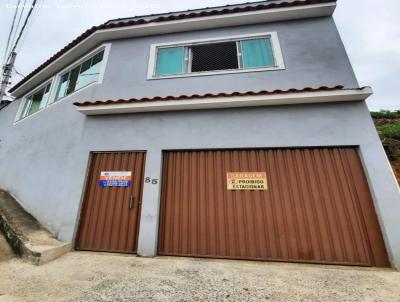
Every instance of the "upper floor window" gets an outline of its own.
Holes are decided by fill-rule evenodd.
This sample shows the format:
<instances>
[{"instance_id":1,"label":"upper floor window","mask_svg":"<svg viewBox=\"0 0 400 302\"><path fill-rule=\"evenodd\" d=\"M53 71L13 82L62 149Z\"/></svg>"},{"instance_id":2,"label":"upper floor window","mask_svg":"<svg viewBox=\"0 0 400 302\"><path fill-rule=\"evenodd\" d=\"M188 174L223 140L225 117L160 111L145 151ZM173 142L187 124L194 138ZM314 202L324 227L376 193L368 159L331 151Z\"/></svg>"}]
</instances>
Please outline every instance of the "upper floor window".
<instances>
[{"instance_id":1,"label":"upper floor window","mask_svg":"<svg viewBox=\"0 0 400 302\"><path fill-rule=\"evenodd\" d=\"M104 49L79 65L73 68L61 75L58 85L55 100L56 101L70 94L75 91L84 87L94 82L98 81L99 76L104 55Z\"/></svg>"},{"instance_id":2,"label":"upper floor window","mask_svg":"<svg viewBox=\"0 0 400 302\"><path fill-rule=\"evenodd\" d=\"M155 55L153 66L150 66L149 74L150 78L196 75L213 74L223 72L245 72L259 70L265 70L284 69L283 60L276 33L269 33L271 34L258 35L247 37L228 38L215 41L194 41L173 45L153 45L152 53Z\"/></svg>"},{"instance_id":3,"label":"upper floor window","mask_svg":"<svg viewBox=\"0 0 400 302\"><path fill-rule=\"evenodd\" d=\"M108 43L100 46L63 70L52 76L51 80L47 81L30 92L23 97L21 104L15 119L15 122L43 109L64 97L69 95L76 91L85 87L93 83L100 83L102 82L105 70L105 65L112 45Z\"/></svg>"},{"instance_id":4,"label":"upper floor window","mask_svg":"<svg viewBox=\"0 0 400 302\"><path fill-rule=\"evenodd\" d=\"M40 110L46 106L48 102L49 98L50 90L51 86L51 82L47 84L42 88L36 92L28 96L25 101L20 115L20 119L24 118Z\"/></svg>"}]
</instances>

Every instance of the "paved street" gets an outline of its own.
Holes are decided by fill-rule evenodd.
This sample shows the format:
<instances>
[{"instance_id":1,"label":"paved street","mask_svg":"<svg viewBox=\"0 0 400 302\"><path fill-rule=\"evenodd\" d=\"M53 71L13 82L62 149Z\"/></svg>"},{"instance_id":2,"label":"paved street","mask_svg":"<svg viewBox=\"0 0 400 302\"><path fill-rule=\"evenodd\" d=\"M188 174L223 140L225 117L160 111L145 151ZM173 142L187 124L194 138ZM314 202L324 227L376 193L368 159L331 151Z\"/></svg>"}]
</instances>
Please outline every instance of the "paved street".
<instances>
[{"instance_id":1,"label":"paved street","mask_svg":"<svg viewBox=\"0 0 400 302\"><path fill-rule=\"evenodd\" d=\"M278 263L182 258L161 257L157 258L143 258L126 255L80 252L72 252L44 266L35 266L16 258L0 263L0 301L165 301L342 301L400 301L400 273L393 270Z\"/></svg>"}]
</instances>

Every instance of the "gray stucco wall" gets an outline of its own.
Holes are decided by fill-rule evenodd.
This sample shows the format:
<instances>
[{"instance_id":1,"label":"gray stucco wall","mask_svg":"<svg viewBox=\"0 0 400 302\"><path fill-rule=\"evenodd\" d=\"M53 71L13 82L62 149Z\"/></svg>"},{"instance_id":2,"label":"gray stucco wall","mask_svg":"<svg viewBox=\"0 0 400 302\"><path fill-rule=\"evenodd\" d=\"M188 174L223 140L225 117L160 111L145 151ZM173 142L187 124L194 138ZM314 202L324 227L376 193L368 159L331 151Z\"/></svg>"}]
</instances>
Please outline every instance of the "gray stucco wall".
<instances>
[{"instance_id":1,"label":"gray stucco wall","mask_svg":"<svg viewBox=\"0 0 400 302\"><path fill-rule=\"evenodd\" d=\"M141 97L189 94L215 92L213 93L238 91L286 89L291 88L317 87L325 85L332 86L342 84L348 87L359 87L355 77L332 17L314 19L236 27L186 33L173 34L118 41L113 42L105 77L102 86L95 89L91 95L93 99ZM269 32L277 31L284 58L286 70L278 71L214 75L199 77L190 77L175 79L146 80L150 49L150 45L156 43L165 43L201 39Z\"/></svg>"},{"instance_id":2,"label":"gray stucco wall","mask_svg":"<svg viewBox=\"0 0 400 302\"><path fill-rule=\"evenodd\" d=\"M90 86L13 125L20 101L16 101L0 111L0 187L9 191L20 201L22 205L61 239L72 241L80 206L90 151L147 150L146 177L161 178L161 150L178 149L324 146L358 145L361 154L386 242L393 264L400 265L400 234L398 224L400 213L400 197L398 188L364 102L340 103L232 109L150 113L87 117L77 112L72 103L81 100L86 100L131 97L272 89L300 88L342 84L348 87L357 87L357 82L331 17L319 19L267 24L237 28L218 29L211 31L169 35L113 42L103 84ZM277 30L280 40L287 70L160 80L146 81L148 55L150 44L155 43ZM139 239L139 255L153 255L156 251L160 186L145 183ZM247 130L249 126L253 129L251 136Z\"/></svg>"},{"instance_id":3,"label":"gray stucco wall","mask_svg":"<svg viewBox=\"0 0 400 302\"><path fill-rule=\"evenodd\" d=\"M353 88L358 85L335 25L332 18L316 18L318 19L303 20L218 29L213 30L148 37L136 39L113 41L110 56L103 84L92 92L92 99L141 97L175 95L201 93L213 93L239 91L253 91L326 86L334 86L340 84ZM286 70L278 71L243 73L172 79L146 80L150 49L150 45L156 43L165 43L259 33L277 31L283 54Z\"/></svg>"},{"instance_id":4,"label":"gray stucco wall","mask_svg":"<svg viewBox=\"0 0 400 302\"><path fill-rule=\"evenodd\" d=\"M102 85L93 85L68 97L77 100L109 99L139 97L146 97L203 93L217 93L221 92L270 90L296 88L328 86L343 85L350 88L359 87L333 19L329 17L280 22L188 32L111 41L112 45ZM281 46L286 69L284 70L229 74L223 74L169 79L147 80L147 75L151 44L162 43L170 43L200 39L215 38L269 32L277 32Z\"/></svg>"}]
</instances>

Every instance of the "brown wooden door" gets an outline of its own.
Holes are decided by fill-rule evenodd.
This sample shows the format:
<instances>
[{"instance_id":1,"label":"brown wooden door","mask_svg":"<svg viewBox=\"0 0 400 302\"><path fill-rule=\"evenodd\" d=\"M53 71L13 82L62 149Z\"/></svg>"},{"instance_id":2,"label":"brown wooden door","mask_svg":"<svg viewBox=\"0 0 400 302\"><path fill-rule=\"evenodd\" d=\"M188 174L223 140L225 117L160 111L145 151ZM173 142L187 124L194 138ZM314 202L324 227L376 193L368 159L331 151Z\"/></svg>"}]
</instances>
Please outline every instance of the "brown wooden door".
<instances>
[{"instance_id":1,"label":"brown wooden door","mask_svg":"<svg viewBox=\"0 0 400 302\"><path fill-rule=\"evenodd\" d=\"M94 153L92 157L85 195L75 247L79 250L104 251L111 252L136 253L137 248L137 243L141 206L142 189L144 174L145 152L113 152L111 153ZM121 180L120 182L111 179L120 179L122 175L126 175L125 179L129 179L129 171L131 175L131 184L124 182L130 180ZM100 177L102 173L108 175L102 177L104 182L100 183ZM105 181L105 178L109 179L109 182Z\"/></svg>"},{"instance_id":2,"label":"brown wooden door","mask_svg":"<svg viewBox=\"0 0 400 302\"><path fill-rule=\"evenodd\" d=\"M166 152L164 156L162 196L158 252L162 255L172 255L303 262L387 267L389 264L383 240L369 189L356 148L310 148L300 149L240 150ZM267 172L267 190L227 190L227 172Z\"/></svg>"}]
</instances>

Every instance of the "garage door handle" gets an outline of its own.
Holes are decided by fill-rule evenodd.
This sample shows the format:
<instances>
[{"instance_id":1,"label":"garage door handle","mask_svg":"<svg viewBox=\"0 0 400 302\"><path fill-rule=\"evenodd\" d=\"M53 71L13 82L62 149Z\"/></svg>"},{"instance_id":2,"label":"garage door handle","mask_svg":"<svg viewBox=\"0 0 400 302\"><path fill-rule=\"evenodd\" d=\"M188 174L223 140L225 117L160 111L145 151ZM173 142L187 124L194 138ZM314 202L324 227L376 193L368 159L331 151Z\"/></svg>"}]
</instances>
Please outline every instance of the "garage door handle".
<instances>
[{"instance_id":1,"label":"garage door handle","mask_svg":"<svg viewBox=\"0 0 400 302\"><path fill-rule=\"evenodd\" d=\"M132 195L131 194L129 201L129 209L132 209L134 207L135 197Z\"/></svg>"}]
</instances>

